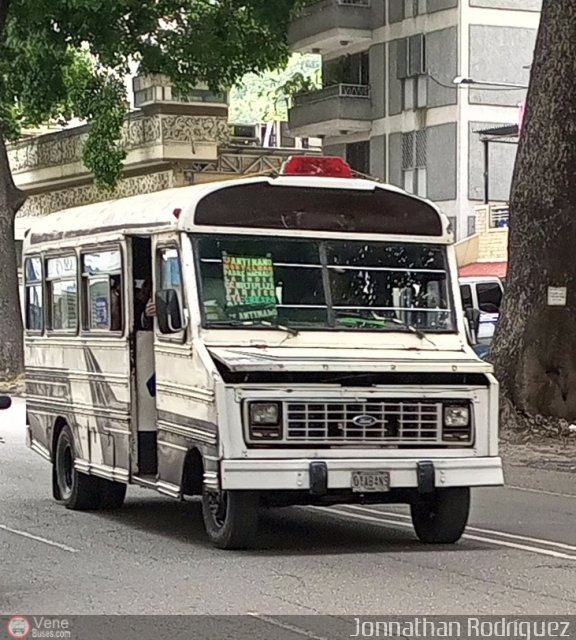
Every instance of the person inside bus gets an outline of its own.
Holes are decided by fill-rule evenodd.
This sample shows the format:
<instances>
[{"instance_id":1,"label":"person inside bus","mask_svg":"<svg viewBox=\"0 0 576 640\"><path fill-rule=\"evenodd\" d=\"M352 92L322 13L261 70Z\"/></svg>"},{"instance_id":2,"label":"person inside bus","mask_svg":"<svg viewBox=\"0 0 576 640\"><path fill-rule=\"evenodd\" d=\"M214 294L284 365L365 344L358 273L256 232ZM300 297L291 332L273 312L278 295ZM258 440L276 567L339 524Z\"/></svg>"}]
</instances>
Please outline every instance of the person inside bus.
<instances>
[{"instance_id":1,"label":"person inside bus","mask_svg":"<svg viewBox=\"0 0 576 640\"><path fill-rule=\"evenodd\" d=\"M110 281L110 306L111 310L110 319L110 330L115 332L122 331L122 307L120 283L121 283L120 276L111 276Z\"/></svg>"},{"instance_id":2,"label":"person inside bus","mask_svg":"<svg viewBox=\"0 0 576 640\"><path fill-rule=\"evenodd\" d=\"M135 327L136 331L152 331L154 327L154 318L156 314L156 307L152 295L152 287L149 279L145 279L139 283L135 283L136 290L135 299ZM146 384L148 391L152 397L156 397L156 381L154 372Z\"/></svg>"},{"instance_id":3,"label":"person inside bus","mask_svg":"<svg viewBox=\"0 0 576 640\"><path fill-rule=\"evenodd\" d=\"M154 326L153 319L156 314L156 306L152 296L152 289L150 281L146 279L142 282L141 286L137 289L135 305L135 313L136 329L142 331L152 331Z\"/></svg>"}]
</instances>

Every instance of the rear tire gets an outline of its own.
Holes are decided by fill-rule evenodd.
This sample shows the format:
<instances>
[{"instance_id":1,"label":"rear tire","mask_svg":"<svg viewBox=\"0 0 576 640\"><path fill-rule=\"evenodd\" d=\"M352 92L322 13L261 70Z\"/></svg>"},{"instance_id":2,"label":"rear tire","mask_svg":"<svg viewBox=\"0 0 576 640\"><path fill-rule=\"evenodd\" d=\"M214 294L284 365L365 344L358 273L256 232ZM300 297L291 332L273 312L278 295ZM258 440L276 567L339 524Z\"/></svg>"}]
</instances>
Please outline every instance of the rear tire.
<instances>
[{"instance_id":1,"label":"rear tire","mask_svg":"<svg viewBox=\"0 0 576 640\"><path fill-rule=\"evenodd\" d=\"M98 509L100 505L100 485L98 479L80 472L74 467L75 455L74 441L71 429L68 425L64 425L58 437L54 460L54 480L59 498L66 508L74 510L91 510Z\"/></svg>"},{"instance_id":2,"label":"rear tire","mask_svg":"<svg viewBox=\"0 0 576 640\"><path fill-rule=\"evenodd\" d=\"M438 489L430 498L411 504L411 510L412 522L417 536L424 544L452 544L458 541L463 534L468 521L470 506L470 491L468 487L451 487L453 488Z\"/></svg>"},{"instance_id":3,"label":"rear tire","mask_svg":"<svg viewBox=\"0 0 576 640\"><path fill-rule=\"evenodd\" d=\"M126 484L101 478L100 479L100 504L100 508L104 510L115 510L122 507L125 499L127 488Z\"/></svg>"},{"instance_id":4,"label":"rear tire","mask_svg":"<svg viewBox=\"0 0 576 640\"><path fill-rule=\"evenodd\" d=\"M255 541L258 523L259 493L252 491L224 491L218 492L208 491L204 488L202 496L202 509L205 528L209 539L214 546L223 549L246 549L252 547Z\"/></svg>"}]
</instances>

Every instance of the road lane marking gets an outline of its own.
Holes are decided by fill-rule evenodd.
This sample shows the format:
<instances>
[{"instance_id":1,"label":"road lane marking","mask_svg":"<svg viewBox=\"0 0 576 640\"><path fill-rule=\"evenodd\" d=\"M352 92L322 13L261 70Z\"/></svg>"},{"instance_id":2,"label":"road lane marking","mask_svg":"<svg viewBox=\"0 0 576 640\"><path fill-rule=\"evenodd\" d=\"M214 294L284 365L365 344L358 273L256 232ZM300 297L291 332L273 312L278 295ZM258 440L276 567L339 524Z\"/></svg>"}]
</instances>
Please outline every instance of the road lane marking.
<instances>
[{"instance_id":1,"label":"road lane marking","mask_svg":"<svg viewBox=\"0 0 576 640\"><path fill-rule=\"evenodd\" d=\"M553 496L574 499L576 499L576 495L550 491L530 488L512 485L505 485L504 488L509 489L526 492Z\"/></svg>"},{"instance_id":2,"label":"road lane marking","mask_svg":"<svg viewBox=\"0 0 576 640\"><path fill-rule=\"evenodd\" d=\"M270 616L262 614L253 613L249 613L250 616L277 627L288 630L311 639L312 640L329 640L324 636L319 636L308 630L277 620Z\"/></svg>"},{"instance_id":3,"label":"road lane marking","mask_svg":"<svg viewBox=\"0 0 576 640\"><path fill-rule=\"evenodd\" d=\"M500 531L477 527L468 525L465 530L481 534L492 535L497 537L499 536L510 539L553 547L569 551L576 552L576 545L573 545L554 541ZM366 513L379 514L389 517L396 517L411 521L411 517L405 514L393 512L388 512L383 510L371 509L366 507L354 505L343 505L343 508L361 511Z\"/></svg>"},{"instance_id":4,"label":"road lane marking","mask_svg":"<svg viewBox=\"0 0 576 640\"><path fill-rule=\"evenodd\" d=\"M56 542L27 532L11 528L5 525L0 524L0 530L3 530L13 534L17 535L40 542L60 549L71 553L75 553L79 551L78 550L61 543Z\"/></svg>"},{"instance_id":5,"label":"road lane marking","mask_svg":"<svg viewBox=\"0 0 576 640\"><path fill-rule=\"evenodd\" d=\"M576 555L528 545L516 543L511 541L492 538L465 533L461 538L514 549L548 556L560 559L567 559L576 561ZM347 518L365 521L383 527L387 525L411 529L413 528L411 523L398 520L390 520L383 518L377 518L337 508L329 507L322 507L321 510Z\"/></svg>"}]
</instances>

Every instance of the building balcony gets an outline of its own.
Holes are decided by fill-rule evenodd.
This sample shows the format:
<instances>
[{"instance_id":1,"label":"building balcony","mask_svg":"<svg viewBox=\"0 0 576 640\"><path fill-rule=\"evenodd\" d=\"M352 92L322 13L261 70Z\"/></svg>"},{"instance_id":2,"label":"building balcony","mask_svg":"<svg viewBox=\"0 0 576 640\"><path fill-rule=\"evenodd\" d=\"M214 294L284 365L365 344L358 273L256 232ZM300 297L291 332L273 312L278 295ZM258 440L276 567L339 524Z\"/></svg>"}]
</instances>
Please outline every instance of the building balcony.
<instances>
[{"instance_id":1,"label":"building balcony","mask_svg":"<svg viewBox=\"0 0 576 640\"><path fill-rule=\"evenodd\" d=\"M291 49L304 53L319 53L324 55L341 50L343 46L354 45L364 42L369 42L372 38L372 27L373 21L372 0L319 0L303 8L289 28L288 41Z\"/></svg>"},{"instance_id":2,"label":"building balcony","mask_svg":"<svg viewBox=\"0 0 576 640\"><path fill-rule=\"evenodd\" d=\"M294 99L294 105L289 113L289 126L291 134L297 137L313 137L331 135L336 135L340 132L362 132L370 130L372 117L370 85L336 84L320 90L296 95Z\"/></svg>"}]
</instances>

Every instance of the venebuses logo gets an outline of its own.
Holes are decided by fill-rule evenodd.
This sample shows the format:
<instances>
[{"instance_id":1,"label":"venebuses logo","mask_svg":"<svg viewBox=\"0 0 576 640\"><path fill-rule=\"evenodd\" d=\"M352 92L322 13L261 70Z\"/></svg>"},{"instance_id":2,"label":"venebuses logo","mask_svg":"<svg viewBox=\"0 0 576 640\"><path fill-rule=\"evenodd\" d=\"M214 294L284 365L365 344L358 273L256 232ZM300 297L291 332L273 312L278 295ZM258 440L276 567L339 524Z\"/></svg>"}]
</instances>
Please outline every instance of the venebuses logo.
<instances>
[{"instance_id":1,"label":"venebuses logo","mask_svg":"<svg viewBox=\"0 0 576 640\"><path fill-rule=\"evenodd\" d=\"M10 637L18 640L26 638L30 634L31 626L29 620L23 616L13 616L9 618L7 626L7 630Z\"/></svg>"}]
</instances>

